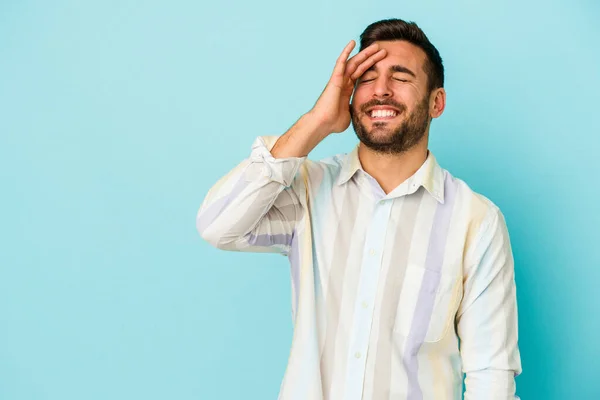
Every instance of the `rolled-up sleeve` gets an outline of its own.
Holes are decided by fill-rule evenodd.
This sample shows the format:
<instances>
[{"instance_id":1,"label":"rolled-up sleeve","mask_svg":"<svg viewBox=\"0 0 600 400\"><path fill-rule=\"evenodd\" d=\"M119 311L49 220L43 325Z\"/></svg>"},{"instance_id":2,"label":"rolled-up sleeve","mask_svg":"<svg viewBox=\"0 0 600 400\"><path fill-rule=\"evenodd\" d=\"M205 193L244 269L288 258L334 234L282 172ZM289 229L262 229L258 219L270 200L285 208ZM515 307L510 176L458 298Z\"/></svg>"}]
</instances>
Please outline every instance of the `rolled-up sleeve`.
<instances>
[{"instance_id":1,"label":"rolled-up sleeve","mask_svg":"<svg viewBox=\"0 0 600 400\"><path fill-rule=\"evenodd\" d=\"M288 253L294 230L303 213L303 208L294 182L300 167L307 157L274 158L270 152L279 136L259 136L253 143L250 156L219 180L208 192L198 211L196 218L196 227L200 235L215 247L226 250L242 251Z\"/></svg>"},{"instance_id":2,"label":"rolled-up sleeve","mask_svg":"<svg viewBox=\"0 0 600 400\"><path fill-rule=\"evenodd\" d=\"M498 208L493 208L489 212L481 226L480 234L474 245L472 261L464 270L464 295L456 317L457 331L460 341L460 350L465 378L465 400L496 400L517 399L515 379L522 371L518 342L518 321L516 287L514 275L514 262L510 240L504 216Z\"/></svg>"}]
</instances>

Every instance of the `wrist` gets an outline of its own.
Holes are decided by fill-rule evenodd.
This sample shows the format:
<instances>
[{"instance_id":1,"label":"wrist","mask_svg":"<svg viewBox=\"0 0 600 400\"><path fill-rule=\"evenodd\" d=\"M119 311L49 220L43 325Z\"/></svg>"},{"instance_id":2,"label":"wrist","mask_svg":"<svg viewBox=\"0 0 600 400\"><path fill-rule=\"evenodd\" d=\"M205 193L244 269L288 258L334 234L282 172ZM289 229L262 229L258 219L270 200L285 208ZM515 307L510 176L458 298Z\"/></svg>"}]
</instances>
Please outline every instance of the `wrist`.
<instances>
[{"instance_id":1,"label":"wrist","mask_svg":"<svg viewBox=\"0 0 600 400\"><path fill-rule=\"evenodd\" d=\"M310 133L318 139L322 140L330 134L332 133L327 124L324 118L317 114L312 110L309 111L301 117L303 125L305 125L307 131L312 132Z\"/></svg>"}]
</instances>

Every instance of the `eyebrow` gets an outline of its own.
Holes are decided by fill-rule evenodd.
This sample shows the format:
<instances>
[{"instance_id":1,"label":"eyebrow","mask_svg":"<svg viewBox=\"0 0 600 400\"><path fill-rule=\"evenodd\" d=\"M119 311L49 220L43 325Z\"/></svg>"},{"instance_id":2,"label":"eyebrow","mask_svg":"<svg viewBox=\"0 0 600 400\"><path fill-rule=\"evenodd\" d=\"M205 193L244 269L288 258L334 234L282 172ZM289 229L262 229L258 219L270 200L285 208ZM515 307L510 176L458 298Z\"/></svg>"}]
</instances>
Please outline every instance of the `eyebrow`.
<instances>
[{"instance_id":1,"label":"eyebrow","mask_svg":"<svg viewBox=\"0 0 600 400\"><path fill-rule=\"evenodd\" d=\"M415 78L416 78L416 74L414 72L407 68L401 65L393 65L388 68L392 72L405 73L410 75ZM374 65L365 71L365 75L368 72L372 71L376 71L377 69L375 65Z\"/></svg>"}]
</instances>

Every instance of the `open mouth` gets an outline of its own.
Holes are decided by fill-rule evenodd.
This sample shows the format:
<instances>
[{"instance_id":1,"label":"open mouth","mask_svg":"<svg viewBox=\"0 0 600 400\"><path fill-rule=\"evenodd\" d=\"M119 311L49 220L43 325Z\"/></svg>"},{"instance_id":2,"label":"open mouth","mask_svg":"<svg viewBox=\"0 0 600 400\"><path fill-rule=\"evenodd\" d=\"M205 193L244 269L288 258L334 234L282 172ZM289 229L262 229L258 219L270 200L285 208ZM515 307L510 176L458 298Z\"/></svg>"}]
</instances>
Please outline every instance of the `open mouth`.
<instances>
[{"instance_id":1,"label":"open mouth","mask_svg":"<svg viewBox=\"0 0 600 400\"><path fill-rule=\"evenodd\" d=\"M382 121L391 120L395 118L400 114L397 110L391 109L372 109L366 112L366 113L369 118L373 121Z\"/></svg>"}]
</instances>

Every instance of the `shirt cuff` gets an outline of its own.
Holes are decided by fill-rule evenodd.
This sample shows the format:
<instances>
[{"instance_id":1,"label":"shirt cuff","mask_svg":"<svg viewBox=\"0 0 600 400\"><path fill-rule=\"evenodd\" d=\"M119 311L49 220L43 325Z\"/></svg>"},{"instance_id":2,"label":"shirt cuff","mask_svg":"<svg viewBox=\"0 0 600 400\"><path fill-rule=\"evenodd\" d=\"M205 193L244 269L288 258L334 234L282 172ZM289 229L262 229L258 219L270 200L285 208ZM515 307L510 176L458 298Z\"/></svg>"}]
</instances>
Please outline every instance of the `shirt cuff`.
<instances>
[{"instance_id":1,"label":"shirt cuff","mask_svg":"<svg viewBox=\"0 0 600 400\"><path fill-rule=\"evenodd\" d=\"M246 180L250 181L254 181L261 178L266 178L270 181L275 181L289 188L300 167L306 158L306 156L300 157L274 158L270 151L280 136L258 136L252 144L252 150L249 158L250 164L245 173Z\"/></svg>"}]
</instances>

